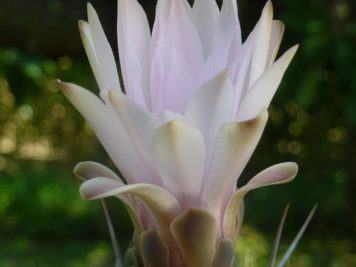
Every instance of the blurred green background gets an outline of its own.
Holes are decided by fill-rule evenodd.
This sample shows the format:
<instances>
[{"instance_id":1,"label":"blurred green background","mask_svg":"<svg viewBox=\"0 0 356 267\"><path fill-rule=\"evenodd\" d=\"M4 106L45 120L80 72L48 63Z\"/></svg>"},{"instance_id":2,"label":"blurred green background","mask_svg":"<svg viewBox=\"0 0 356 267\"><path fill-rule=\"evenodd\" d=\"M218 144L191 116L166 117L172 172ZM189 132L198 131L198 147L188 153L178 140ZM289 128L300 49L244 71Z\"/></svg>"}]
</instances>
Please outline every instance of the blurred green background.
<instances>
[{"instance_id":1,"label":"blurred green background","mask_svg":"<svg viewBox=\"0 0 356 267\"><path fill-rule=\"evenodd\" d=\"M60 92L55 79L71 81L96 91L97 87L83 50L77 29L77 19L86 19L86 1L52 0L47 1L33 0L0 0L0 267L52 267L61 266L76 267L113 266L113 258L105 221L98 203L81 201L78 192L79 182L72 174L73 166L79 161L94 160L114 167L101 147L91 129ZM291 184L261 189L250 194L246 201L246 218L238 248L250 266L266 266L277 225L286 204L290 203L291 207L283 238L282 250L291 241L314 203L319 203L319 209L304 238L292 258L289 266L307 267L312 266L351 267L356 265L356 12L356 3L352 0L275 0L275 18L282 20L287 26L281 52L296 43L300 43L300 49L288 70L270 108L270 119L264 135L253 157L238 183L242 183L267 166L284 161L295 161L301 166L297 179ZM98 12L112 45L116 48L116 0L97 0L92 2ZM258 19L265 1L238 0L239 10L243 33L245 37ZM127 244L132 231L126 212L118 201L109 201L109 206L123 250ZM156 1L141 1L152 24Z\"/></svg>"}]
</instances>

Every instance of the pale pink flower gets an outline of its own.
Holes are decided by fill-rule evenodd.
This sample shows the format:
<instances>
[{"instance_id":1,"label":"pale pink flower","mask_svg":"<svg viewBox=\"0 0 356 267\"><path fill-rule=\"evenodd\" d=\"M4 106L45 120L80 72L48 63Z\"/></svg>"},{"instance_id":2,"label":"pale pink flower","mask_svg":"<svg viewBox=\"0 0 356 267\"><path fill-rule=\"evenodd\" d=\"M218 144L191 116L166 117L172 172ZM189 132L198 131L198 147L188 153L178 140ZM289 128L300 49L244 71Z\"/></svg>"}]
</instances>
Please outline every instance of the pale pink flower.
<instances>
[{"instance_id":1,"label":"pale pink flower","mask_svg":"<svg viewBox=\"0 0 356 267\"><path fill-rule=\"evenodd\" d=\"M95 199L116 196L126 204L135 227L137 243L147 266L187 266L191 267L214 266L229 266L234 257L233 248L243 216L243 198L248 191L262 186L287 182L295 177L297 170L296 164L288 162L275 165L259 173L241 188L236 189L236 182L251 156L261 136L268 117L267 108L289 63L297 50L297 45L291 48L275 61L284 30L283 23L273 20L272 3L268 1L256 26L246 41L242 43L237 8L235 0L224 0L220 11L214 0L196 0L192 8L186 0L158 0L155 23L151 34L145 13L137 0L118 0L118 42L121 68L126 95L122 92L114 56L94 9L88 4L88 22L80 21L80 32L92 68L100 89L101 100L90 92L74 84L61 83L63 92L91 125L110 156L121 172L125 181L104 166L93 162L82 162L76 166L75 173L86 180L79 189L84 199Z\"/></svg>"}]
</instances>

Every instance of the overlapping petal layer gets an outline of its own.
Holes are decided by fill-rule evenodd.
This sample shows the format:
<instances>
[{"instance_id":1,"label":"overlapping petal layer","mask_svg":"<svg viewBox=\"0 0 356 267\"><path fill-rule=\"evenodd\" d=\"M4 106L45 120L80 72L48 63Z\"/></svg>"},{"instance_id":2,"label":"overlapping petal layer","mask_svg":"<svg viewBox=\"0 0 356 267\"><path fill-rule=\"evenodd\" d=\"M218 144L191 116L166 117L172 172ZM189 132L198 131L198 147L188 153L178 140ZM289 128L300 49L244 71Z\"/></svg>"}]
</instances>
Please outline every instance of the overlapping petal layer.
<instances>
[{"instance_id":1,"label":"overlapping petal layer","mask_svg":"<svg viewBox=\"0 0 356 267\"><path fill-rule=\"evenodd\" d=\"M76 85L60 82L63 92L91 125L110 156L123 175L122 179L102 165L91 162L79 163L75 169L75 174L85 180L80 190L84 199L94 199L116 196L124 202L134 223L141 252L147 265L176 266L230 266L236 260L232 250L243 216L243 199L247 192L262 186L290 181L296 174L297 168L294 163L284 163L273 166L258 174L240 189L236 189L236 183L259 141L267 121L268 115L267 109L298 46L291 48L275 61L284 31L283 22L273 20L272 2L268 1L255 27L246 40L242 42L236 0L223 0L221 11L214 0L196 0L192 8L186 0L159 0L156 9L156 19L151 33L147 17L137 0L118 0L118 22L117 29L120 63L125 94L121 90L115 58L94 9L88 4L88 22L80 21L79 26L84 46L100 90L100 99L88 91ZM169 260L153 258L154 253L166 254ZM204 244L195 243L197 238L204 240ZM152 244L156 244L156 250L151 249Z\"/></svg>"}]
</instances>

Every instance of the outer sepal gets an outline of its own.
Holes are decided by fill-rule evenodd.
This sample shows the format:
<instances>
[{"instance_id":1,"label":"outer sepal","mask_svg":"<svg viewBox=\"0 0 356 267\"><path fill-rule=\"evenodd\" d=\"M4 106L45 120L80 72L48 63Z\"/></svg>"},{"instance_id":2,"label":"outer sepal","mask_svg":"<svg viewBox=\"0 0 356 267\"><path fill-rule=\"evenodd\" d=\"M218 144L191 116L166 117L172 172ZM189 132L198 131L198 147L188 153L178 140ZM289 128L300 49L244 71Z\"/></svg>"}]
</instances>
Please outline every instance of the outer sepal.
<instances>
[{"instance_id":1,"label":"outer sepal","mask_svg":"<svg viewBox=\"0 0 356 267\"><path fill-rule=\"evenodd\" d=\"M143 260L145 262L145 266L154 267L170 267L169 258L169 249L167 245L158 234L155 230L150 230L141 234L140 240Z\"/></svg>"},{"instance_id":2,"label":"outer sepal","mask_svg":"<svg viewBox=\"0 0 356 267\"><path fill-rule=\"evenodd\" d=\"M281 184L289 182L293 180L297 174L298 168L297 164L290 162L286 162L284 163L276 164L264 170L251 179L247 184L236 191L230 199L226 206L225 213L223 220L223 233L225 238L230 238L235 240L239 229L239 225L241 225L242 219L242 213L241 205L245 196L249 191L262 187L266 186L271 185Z\"/></svg>"},{"instance_id":3,"label":"outer sepal","mask_svg":"<svg viewBox=\"0 0 356 267\"><path fill-rule=\"evenodd\" d=\"M217 224L215 218L206 209L198 208L191 208L180 215L172 222L171 227L172 234L177 244L186 267L210 266L215 248L215 243L217 232Z\"/></svg>"}]
</instances>

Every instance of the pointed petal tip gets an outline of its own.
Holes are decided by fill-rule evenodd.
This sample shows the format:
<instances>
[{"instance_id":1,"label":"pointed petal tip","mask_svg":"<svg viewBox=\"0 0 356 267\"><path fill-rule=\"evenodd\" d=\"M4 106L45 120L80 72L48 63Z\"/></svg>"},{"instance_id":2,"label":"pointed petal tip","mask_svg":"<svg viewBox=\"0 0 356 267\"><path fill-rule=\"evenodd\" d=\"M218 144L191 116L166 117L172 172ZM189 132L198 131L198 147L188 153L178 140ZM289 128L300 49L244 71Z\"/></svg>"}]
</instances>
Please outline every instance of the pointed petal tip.
<instances>
[{"instance_id":1,"label":"pointed petal tip","mask_svg":"<svg viewBox=\"0 0 356 267\"><path fill-rule=\"evenodd\" d=\"M284 57L285 55L286 59L286 60L288 63L288 65L291 60L292 60L296 53L299 48L299 44L297 44L288 49L282 57Z\"/></svg>"},{"instance_id":2,"label":"pointed petal tip","mask_svg":"<svg viewBox=\"0 0 356 267\"><path fill-rule=\"evenodd\" d=\"M274 64L275 64L279 63L283 70L283 74L287 68L290 63L295 55L299 47L299 44L296 44L290 48L281 56L280 56Z\"/></svg>"},{"instance_id":3,"label":"pointed petal tip","mask_svg":"<svg viewBox=\"0 0 356 267\"><path fill-rule=\"evenodd\" d=\"M89 13L94 11L96 13L94 8L92 4L90 4L92 3L88 1L87 4L87 9L88 15Z\"/></svg>"},{"instance_id":4,"label":"pointed petal tip","mask_svg":"<svg viewBox=\"0 0 356 267\"><path fill-rule=\"evenodd\" d=\"M268 0L265 5L263 9L262 14L266 14L268 17L273 18L273 5L271 0Z\"/></svg>"},{"instance_id":5,"label":"pointed petal tip","mask_svg":"<svg viewBox=\"0 0 356 267\"><path fill-rule=\"evenodd\" d=\"M283 21L279 20L273 20L273 22L279 25L284 32L285 27L285 23L284 25Z\"/></svg>"},{"instance_id":6,"label":"pointed petal tip","mask_svg":"<svg viewBox=\"0 0 356 267\"><path fill-rule=\"evenodd\" d=\"M69 93L71 89L68 87L70 87L67 83L62 81L63 80L57 79L57 83L59 87L63 94L67 96Z\"/></svg>"},{"instance_id":7,"label":"pointed petal tip","mask_svg":"<svg viewBox=\"0 0 356 267\"><path fill-rule=\"evenodd\" d=\"M99 21L99 17L95 9L91 3L89 1L87 4L87 9L88 21L90 22Z\"/></svg>"},{"instance_id":8,"label":"pointed petal tip","mask_svg":"<svg viewBox=\"0 0 356 267\"><path fill-rule=\"evenodd\" d=\"M296 52L298 50L300 45L298 44L295 45L291 48Z\"/></svg>"},{"instance_id":9,"label":"pointed petal tip","mask_svg":"<svg viewBox=\"0 0 356 267\"><path fill-rule=\"evenodd\" d=\"M77 101L84 101L83 103L86 101L82 99L83 97L83 95L92 95L96 97L97 99L97 97L88 90L73 83L65 82L61 81L59 84L61 90L64 95L73 103L72 101L74 100ZM74 104L75 106L77 105L75 104Z\"/></svg>"},{"instance_id":10,"label":"pointed petal tip","mask_svg":"<svg viewBox=\"0 0 356 267\"><path fill-rule=\"evenodd\" d=\"M276 64L279 60L281 64L281 65L285 71L294 57L299 47L299 44L296 44L290 48L281 56L277 60L274 64Z\"/></svg>"},{"instance_id":11,"label":"pointed petal tip","mask_svg":"<svg viewBox=\"0 0 356 267\"><path fill-rule=\"evenodd\" d=\"M83 28L86 26L87 22L88 21L83 20L78 20L78 27L80 31L83 31Z\"/></svg>"},{"instance_id":12,"label":"pointed petal tip","mask_svg":"<svg viewBox=\"0 0 356 267\"><path fill-rule=\"evenodd\" d=\"M273 4L271 0L268 0L265 5L265 8L269 10L272 9L273 9Z\"/></svg>"},{"instance_id":13,"label":"pointed petal tip","mask_svg":"<svg viewBox=\"0 0 356 267\"><path fill-rule=\"evenodd\" d=\"M65 94L70 90L68 85L67 83L62 81L59 79L57 79L57 82L60 87L61 91Z\"/></svg>"},{"instance_id":14,"label":"pointed petal tip","mask_svg":"<svg viewBox=\"0 0 356 267\"><path fill-rule=\"evenodd\" d=\"M73 84L65 82L62 81L58 79L57 81L60 87L60 88L64 95L66 95L68 97L74 89L73 86Z\"/></svg>"}]
</instances>

